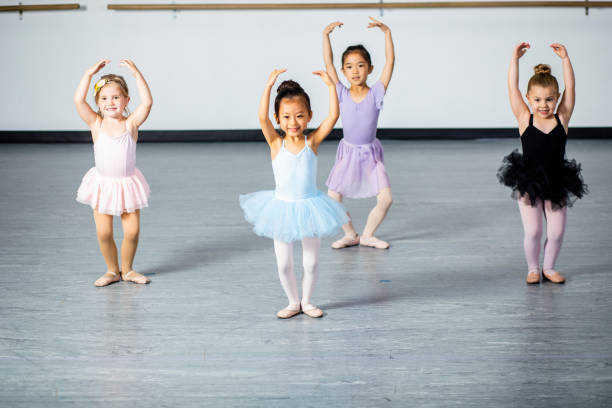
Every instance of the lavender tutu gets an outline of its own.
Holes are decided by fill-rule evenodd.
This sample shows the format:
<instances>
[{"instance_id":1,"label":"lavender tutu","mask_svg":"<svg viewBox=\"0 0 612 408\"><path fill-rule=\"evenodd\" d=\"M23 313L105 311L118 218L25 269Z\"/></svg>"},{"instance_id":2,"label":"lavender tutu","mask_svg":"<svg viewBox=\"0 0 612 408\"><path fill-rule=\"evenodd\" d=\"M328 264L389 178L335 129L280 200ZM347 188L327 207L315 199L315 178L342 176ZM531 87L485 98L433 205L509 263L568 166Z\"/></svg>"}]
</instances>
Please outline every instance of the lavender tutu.
<instances>
[{"instance_id":1,"label":"lavender tutu","mask_svg":"<svg viewBox=\"0 0 612 408\"><path fill-rule=\"evenodd\" d=\"M382 145L376 137L377 123L385 92L383 84L378 80L370 89L363 100L358 103L353 100L349 89L339 82L336 87L339 101L344 137L339 144L336 157L336 162L330 173L326 183L329 189L351 198L363 198L376 196L381 189L390 187L389 179L384 165Z\"/></svg>"},{"instance_id":2,"label":"lavender tutu","mask_svg":"<svg viewBox=\"0 0 612 408\"><path fill-rule=\"evenodd\" d=\"M383 161L383 150L380 142L377 138L371 143L358 145L354 145L342 139L339 144L336 157L336 162L331 171L326 183L329 189L351 198L363 198L376 196L381 189L390 187L389 179Z\"/></svg>"}]
</instances>

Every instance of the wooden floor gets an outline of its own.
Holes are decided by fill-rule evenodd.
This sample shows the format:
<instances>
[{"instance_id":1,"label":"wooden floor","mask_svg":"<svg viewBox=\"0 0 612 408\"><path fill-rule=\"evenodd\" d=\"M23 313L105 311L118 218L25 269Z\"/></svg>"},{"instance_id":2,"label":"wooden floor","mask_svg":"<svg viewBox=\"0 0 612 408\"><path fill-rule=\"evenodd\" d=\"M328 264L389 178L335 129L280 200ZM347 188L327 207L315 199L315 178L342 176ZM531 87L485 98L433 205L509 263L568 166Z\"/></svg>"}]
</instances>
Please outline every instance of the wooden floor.
<instances>
[{"instance_id":1,"label":"wooden floor","mask_svg":"<svg viewBox=\"0 0 612 408\"><path fill-rule=\"evenodd\" d=\"M527 287L519 210L494 175L503 155L519 145L517 140L479 140L471 141L383 141L394 197L393 207L377 235L392 242L388 251L355 247L340 251L329 249L330 239L323 240L319 278L313 300L327 312L320 321L301 316L282 322L274 314L287 303L276 275L272 241L255 236L241 214L237 194L274 188L266 143L186 144L139 144L139 165L153 189L149 208L142 210L141 241L134 268L153 280L147 287L122 282L106 288L94 288L93 281L106 270L97 245L91 210L74 200L76 188L93 160L91 145L0 145L0 407L575 407L610 407L612 398L612 141L574 140L568 144L568 155L582 162L591 193L569 210L566 237L557 267L569 279L565 285L544 284ZM321 189L334 160L336 142L323 144L319 158L319 185ZM374 199L345 201L360 229Z\"/></svg>"}]
</instances>

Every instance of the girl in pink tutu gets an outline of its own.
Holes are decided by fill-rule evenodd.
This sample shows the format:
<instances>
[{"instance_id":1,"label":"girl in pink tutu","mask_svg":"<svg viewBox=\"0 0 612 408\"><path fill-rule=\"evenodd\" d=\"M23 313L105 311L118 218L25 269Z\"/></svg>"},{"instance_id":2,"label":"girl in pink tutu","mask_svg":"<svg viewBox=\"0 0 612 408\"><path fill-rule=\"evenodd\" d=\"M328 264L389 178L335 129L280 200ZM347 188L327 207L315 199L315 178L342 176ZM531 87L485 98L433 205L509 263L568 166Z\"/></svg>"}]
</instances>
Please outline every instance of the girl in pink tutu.
<instances>
[{"instance_id":1,"label":"girl in pink tutu","mask_svg":"<svg viewBox=\"0 0 612 408\"><path fill-rule=\"evenodd\" d=\"M132 270L132 265L138 242L140 209L147 206L150 189L143 175L135 166L138 129L148 116L152 105L152 97L147 84L141 73L131 60L125 59L120 61L120 65L128 68L136 79L142 103L131 114L127 114L127 105L129 100L127 84L121 76L110 74L104 75L94 86L95 101L99 110L95 113L86 101L87 92L93 75L111 61L102 59L85 72L73 97L78 113L91 129L94 146L95 166L86 173L77 192L77 201L92 207L100 249L107 265L107 272L94 282L96 286L106 286L121 279L142 284L150 283L146 277ZM121 268L119 268L117 248L113 236L113 216L121 216L124 236L121 248Z\"/></svg>"},{"instance_id":2,"label":"girl in pink tutu","mask_svg":"<svg viewBox=\"0 0 612 408\"><path fill-rule=\"evenodd\" d=\"M363 198L377 196L377 205L371 210L361 237L357 233L351 221L342 226L346 236L332 243L332 248L338 249L356 245L387 249L390 244L375 237L374 233L385 217L392 203L392 196L389 181L383 161L383 151L380 141L376 138L377 122L383 99L392 75L394 63L394 50L390 29L385 24L370 17L368 28L379 27L385 34L385 47L386 61L380 79L369 88L366 81L373 68L369 53L362 45L350 46L342 54L342 72L350 84L350 88L345 87L340 81L334 66L329 34L344 23L334 22L326 27L323 33L323 53L327 71L336 85L343 127L343 138L339 144L336 157L336 162L331 171L327 181L329 195L340 203L344 196L352 198Z\"/></svg>"}]
</instances>

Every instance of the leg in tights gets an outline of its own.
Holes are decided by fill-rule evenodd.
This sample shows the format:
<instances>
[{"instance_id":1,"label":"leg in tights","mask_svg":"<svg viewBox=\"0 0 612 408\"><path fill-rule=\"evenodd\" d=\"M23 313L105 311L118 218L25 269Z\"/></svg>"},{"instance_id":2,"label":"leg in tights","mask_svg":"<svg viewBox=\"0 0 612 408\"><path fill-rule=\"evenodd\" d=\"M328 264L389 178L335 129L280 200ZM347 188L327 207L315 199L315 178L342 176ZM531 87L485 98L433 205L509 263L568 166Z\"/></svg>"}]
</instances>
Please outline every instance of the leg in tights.
<instances>
[{"instance_id":1,"label":"leg in tights","mask_svg":"<svg viewBox=\"0 0 612 408\"><path fill-rule=\"evenodd\" d=\"M342 226L344 232L347 239L353 239L358 235L350 219L347 223ZM337 202L342 203L343 196L339 193L332 190L328 190L328 195ZM347 210L347 217L351 218L349 213Z\"/></svg>"},{"instance_id":2,"label":"leg in tights","mask_svg":"<svg viewBox=\"0 0 612 408\"><path fill-rule=\"evenodd\" d=\"M372 238L375 232L385 218L392 203L392 194L390 188L383 188L379 193L377 197L377 203L368 216L366 225L363 232L362 236L366 239Z\"/></svg>"},{"instance_id":3,"label":"leg in tights","mask_svg":"<svg viewBox=\"0 0 612 408\"><path fill-rule=\"evenodd\" d=\"M93 210L96 227L96 231L100 249L107 265L108 271L118 274L119 270L117 249L113 235L113 216L111 215L100 213L96 210Z\"/></svg>"},{"instance_id":4,"label":"leg in tights","mask_svg":"<svg viewBox=\"0 0 612 408\"><path fill-rule=\"evenodd\" d=\"M550 201L546 201L544 204L545 213L547 225L547 235L544 247L544 253L543 268L545 271L554 269L557 258L561 248L566 224L567 206L561 208L553 209Z\"/></svg>"},{"instance_id":5,"label":"leg in tights","mask_svg":"<svg viewBox=\"0 0 612 408\"><path fill-rule=\"evenodd\" d=\"M274 247L277 260L278 274L283 288L289 300L289 309L299 309L299 298L296 280L293 268L293 244L284 242L278 240L274 240Z\"/></svg>"},{"instance_id":6,"label":"leg in tights","mask_svg":"<svg viewBox=\"0 0 612 408\"><path fill-rule=\"evenodd\" d=\"M310 304L313 288L316 282L318 269L318 261L320 249L320 239L315 237L306 237L302 239L303 255L303 263L304 273L302 283L302 299L301 304L304 305Z\"/></svg>"},{"instance_id":7,"label":"leg in tights","mask_svg":"<svg viewBox=\"0 0 612 408\"><path fill-rule=\"evenodd\" d=\"M125 213L121 215L123 230L123 241L121 247L121 255L122 273L125 274L132 270L133 262L138 244L139 234L139 218L140 212L138 210L132 213Z\"/></svg>"},{"instance_id":8,"label":"leg in tights","mask_svg":"<svg viewBox=\"0 0 612 408\"><path fill-rule=\"evenodd\" d=\"M543 216L543 205L540 199L536 202L536 206L532 206L528 198L524 196L518 198L518 204L524 230L524 250L529 272L539 272L539 258L543 225L542 214Z\"/></svg>"},{"instance_id":9,"label":"leg in tights","mask_svg":"<svg viewBox=\"0 0 612 408\"><path fill-rule=\"evenodd\" d=\"M96 209L93 212L99 246L106 263L108 271L95 281L95 286L105 286L115 282L119 281L119 272L117 248L114 241L113 232L113 216L107 214L99 213Z\"/></svg>"},{"instance_id":10,"label":"leg in tights","mask_svg":"<svg viewBox=\"0 0 612 408\"><path fill-rule=\"evenodd\" d=\"M135 212L129 213L123 213L121 217L122 221L124 238L121 247L121 262L122 266L121 270L123 279L131 282L143 284L149 283L149 280L143 275L137 272L133 271L133 263L139 239L139 229L140 211L136 210Z\"/></svg>"}]
</instances>

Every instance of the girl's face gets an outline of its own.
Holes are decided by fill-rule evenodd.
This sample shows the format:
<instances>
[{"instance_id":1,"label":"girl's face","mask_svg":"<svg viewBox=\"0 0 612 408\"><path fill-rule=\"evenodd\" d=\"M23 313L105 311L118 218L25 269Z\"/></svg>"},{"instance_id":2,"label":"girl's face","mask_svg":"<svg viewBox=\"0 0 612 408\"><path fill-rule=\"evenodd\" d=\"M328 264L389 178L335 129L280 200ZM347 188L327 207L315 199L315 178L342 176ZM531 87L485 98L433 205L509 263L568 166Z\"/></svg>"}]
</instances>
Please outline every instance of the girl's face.
<instances>
[{"instance_id":1,"label":"girl's face","mask_svg":"<svg viewBox=\"0 0 612 408\"><path fill-rule=\"evenodd\" d=\"M97 103L101 113L104 117L118 118L122 117L125 108L129 102L130 98L122 93L120 86L118 84L111 82L104 86L99 93Z\"/></svg>"},{"instance_id":2,"label":"girl's face","mask_svg":"<svg viewBox=\"0 0 612 408\"><path fill-rule=\"evenodd\" d=\"M533 114L543 119L547 119L553 116L557 105L560 94L552 87L544 87L535 85L537 86L532 86L526 96L529 102Z\"/></svg>"},{"instance_id":3,"label":"girl's face","mask_svg":"<svg viewBox=\"0 0 612 408\"><path fill-rule=\"evenodd\" d=\"M373 68L359 52L352 52L345 57L344 63L342 69L343 74L352 85L363 86L366 82L368 75L372 72Z\"/></svg>"},{"instance_id":4,"label":"girl's face","mask_svg":"<svg viewBox=\"0 0 612 408\"><path fill-rule=\"evenodd\" d=\"M298 97L292 98L283 98L280 103L278 116L276 118L277 122L280 126L287 136L301 136L306 129L309 121L311 120L312 114L308 109L302 98Z\"/></svg>"}]
</instances>

